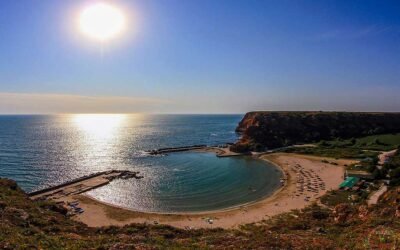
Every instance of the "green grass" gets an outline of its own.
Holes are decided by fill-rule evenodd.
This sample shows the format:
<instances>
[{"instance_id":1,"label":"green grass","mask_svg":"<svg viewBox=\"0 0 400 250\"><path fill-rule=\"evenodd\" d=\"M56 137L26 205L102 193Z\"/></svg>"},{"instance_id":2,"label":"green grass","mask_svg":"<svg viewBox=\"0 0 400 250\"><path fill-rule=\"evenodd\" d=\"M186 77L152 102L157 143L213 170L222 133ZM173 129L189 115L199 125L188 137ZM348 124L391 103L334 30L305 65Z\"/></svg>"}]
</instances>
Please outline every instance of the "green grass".
<instances>
[{"instance_id":1,"label":"green grass","mask_svg":"<svg viewBox=\"0 0 400 250\"><path fill-rule=\"evenodd\" d=\"M333 158L340 159L338 158L353 159L361 159L365 158L370 157L372 158L377 156L378 152L369 151L365 151L360 149L353 148L337 147L332 147L320 146L316 147L300 147L290 148L284 151L290 153L306 154Z\"/></svg>"},{"instance_id":2,"label":"green grass","mask_svg":"<svg viewBox=\"0 0 400 250\"><path fill-rule=\"evenodd\" d=\"M400 144L400 133L396 134L390 134L376 135L359 138L348 139L346 140L340 139L329 141L322 141L317 144L317 147L302 147L290 148L284 151L286 152L303 154L307 154L325 157L338 158L357 159L374 158L378 156L381 151L389 151L398 148ZM362 164L362 168L359 170L369 170L370 164L366 164Z\"/></svg>"},{"instance_id":3,"label":"green grass","mask_svg":"<svg viewBox=\"0 0 400 250\"><path fill-rule=\"evenodd\" d=\"M328 192L325 196L321 197L321 203L328 206L335 206L342 203L351 203L352 201L350 198L351 195L354 195L354 192L350 191L346 191L342 190L343 191L332 191Z\"/></svg>"},{"instance_id":4,"label":"green grass","mask_svg":"<svg viewBox=\"0 0 400 250\"><path fill-rule=\"evenodd\" d=\"M367 199L370 194L370 191L365 190L367 189L362 189L362 190L355 192L357 191L345 190L333 190L328 192L323 196L321 198L321 203L327 206L332 207L336 206L336 205L344 203L359 204L365 204L366 199ZM371 190L377 190L377 188L375 187L371 187Z\"/></svg>"},{"instance_id":5,"label":"green grass","mask_svg":"<svg viewBox=\"0 0 400 250\"><path fill-rule=\"evenodd\" d=\"M392 185L400 185L400 147L399 150L396 152L394 156L390 158L389 162L387 162L384 166L382 170L386 175L387 173L389 174Z\"/></svg>"},{"instance_id":6,"label":"green grass","mask_svg":"<svg viewBox=\"0 0 400 250\"><path fill-rule=\"evenodd\" d=\"M356 143L356 147L362 148L363 146L365 149L376 150L382 150L386 151L395 149L399 147L400 143L400 133L396 134L392 134L378 135L370 136L358 139Z\"/></svg>"},{"instance_id":7,"label":"green grass","mask_svg":"<svg viewBox=\"0 0 400 250\"><path fill-rule=\"evenodd\" d=\"M358 149L366 150L383 151L387 151L395 149L400 146L400 133L396 134L390 134L374 135L360 138L356 138L352 139L342 140L324 141L319 144L326 147L342 147Z\"/></svg>"}]
</instances>

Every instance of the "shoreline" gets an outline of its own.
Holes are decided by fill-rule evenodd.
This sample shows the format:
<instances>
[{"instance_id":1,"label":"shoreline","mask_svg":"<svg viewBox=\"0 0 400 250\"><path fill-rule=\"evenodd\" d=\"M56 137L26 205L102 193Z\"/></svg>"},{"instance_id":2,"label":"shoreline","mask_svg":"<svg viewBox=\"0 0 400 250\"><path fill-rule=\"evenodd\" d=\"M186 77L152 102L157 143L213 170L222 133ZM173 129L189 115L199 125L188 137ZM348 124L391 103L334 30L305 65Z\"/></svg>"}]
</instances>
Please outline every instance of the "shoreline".
<instances>
[{"instance_id":1,"label":"shoreline","mask_svg":"<svg viewBox=\"0 0 400 250\"><path fill-rule=\"evenodd\" d=\"M343 179L344 169L344 165L354 162L353 160L333 159L325 157L320 157L282 153L274 153L257 156L260 160L266 161L278 168L283 173L285 182L284 185L276 190L270 195L263 199L229 208L212 211L196 212L161 213L141 212L100 201L86 195L78 195L70 198L80 201L80 206L85 209L84 213L71 217L74 219L82 222L92 227L108 226L110 225L121 226L133 223L163 224L185 229L200 228L234 228L242 224L255 223L259 222L265 219L278 214L288 212L294 209L301 209L316 201L330 189L337 189ZM306 189L302 195L299 194L299 179L302 178L301 172L307 177L312 176L316 182L319 178L324 184L318 184L325 189L319 189L315 191L313 187L309 193ZM339 165L321 162L326 159Z\"/></svg>"},{"instance_id":2,"label":"shoreline","mask_svg":"<svg viewBox=\"0 0 400 250\"><path fill-rule=\"evenodd\" d=\"M79 195L89 199L107 206L115 207L116 208L131 211L131 212L147 214L158 216L170 216L175 215L190 216L194 216L207 215L227 212L234 211L241 208L254 205L260 202L262 202L271 197L272 197L281 191L286 187L286 182L271 193L259 199L245 203L225 208L205 211L193 212L148 212L140 211L121 206L103 201L100 200L88 195L84 194ZM267 162L277 168L285 177L284 179L286 179L286 173L277 165L267 160L262 160Z\"/></svg>"},{"instance_id":3,"label":"shoreline","mask_svg":"<svg viewBox=\"0 0 400 250\"><path fill-rule=\"evenodd\" d=\"M206 215L216 213L227 212L239 209L246 206L250 206L256 204L265 200L273 196L285 188L287 179L287 175L283 169L277 164L273 162L266 159L262 159L257 156L238 153L233 152L228 149L230 148L208 147L203 147L205 148L191 149L186 151L190 152L211 153L215 153L217 157L245 156L252 157L256 159L261 161L266 162L276 168L282 175L281 179L285 179L285 182L272 192L256 200L225 208L212 210L203 211L195 212L150 212L140 211L121 206L103 201L102 201L91 196L84 194L80 195L97 202L101 203L104 205L126 210L133 212L147 214L163 216L176 215L187 215L191 216L196 215ZM175 153L181 153L179 152L172 152Z\"/></svg>"}]
</instances>

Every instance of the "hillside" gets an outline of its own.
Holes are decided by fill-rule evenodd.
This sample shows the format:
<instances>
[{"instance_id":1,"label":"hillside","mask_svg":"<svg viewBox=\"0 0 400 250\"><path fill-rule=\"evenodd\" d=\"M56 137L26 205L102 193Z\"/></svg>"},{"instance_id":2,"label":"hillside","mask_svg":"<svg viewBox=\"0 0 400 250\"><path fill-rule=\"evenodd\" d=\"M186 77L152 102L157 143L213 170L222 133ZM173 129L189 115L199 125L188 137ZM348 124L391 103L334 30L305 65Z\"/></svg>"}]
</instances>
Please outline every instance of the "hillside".
<instances>
[{"instance_id":1,"label":"hillside","mask_svg":"<svg viewBox=\"0 0 400 250\"><path fill-rule=\"evenodd\" d=\"M0 179L0 249L7 249L180 249L239 249L334 249L338 248L345 249L397 249L400 245L400 210L398 203L400 196L400 190L394 186L387 192L379 204L371 208L366 207L363 200L351 201L347 198L347 193L337 192L329 193L323 201L325 207L312 205L301 211L295 211L270 218L259 223L246 225L234 230L212 229L182 230L167 226L158 225L134 224L119 228L115 227L91 228L70 219L63 214L63 210L51 202L32 202L13 180Z\"/></svg>"},{"instance_id":2,"label":"hillside","mask_svg":"<svg viewBox=\"0 0 400 250\"><path fill-rule=\"evenodd\" d=\"M295 144L318 142L322 140L347 139L382 134L400 133L400 113L367 113L345 112L249 112L243 118L235 131L241 133L242 137L231 149L236 152L257 151L287 146Z\"/></svg>"}]
</instances>

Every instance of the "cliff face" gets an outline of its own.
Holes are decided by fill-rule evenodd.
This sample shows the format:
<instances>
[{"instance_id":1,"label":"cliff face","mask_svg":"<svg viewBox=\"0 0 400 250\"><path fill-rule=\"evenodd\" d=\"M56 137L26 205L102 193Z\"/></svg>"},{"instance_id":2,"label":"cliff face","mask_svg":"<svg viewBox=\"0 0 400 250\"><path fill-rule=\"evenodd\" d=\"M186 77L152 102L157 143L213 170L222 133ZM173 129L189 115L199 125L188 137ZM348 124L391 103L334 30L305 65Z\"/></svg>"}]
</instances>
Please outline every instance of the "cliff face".
<instances>
[{"instance_id":1,"label":"cliff face","mask_svg":"<svg viewBox=\"0 0 400 250\"><path fill-rule=\"evenodd\" d=\"M346 139L354 137L359 137L376 134L395 133L400 132L400 113L369 113L347 112L249 112L244 117L237 127L236 131L242 134L242 137L231 149L238 152L249 151L256 151L286 146L294 144L316 142L322 140L331 140L337 138L341 138Z\"/></svg>"}]
</instances>

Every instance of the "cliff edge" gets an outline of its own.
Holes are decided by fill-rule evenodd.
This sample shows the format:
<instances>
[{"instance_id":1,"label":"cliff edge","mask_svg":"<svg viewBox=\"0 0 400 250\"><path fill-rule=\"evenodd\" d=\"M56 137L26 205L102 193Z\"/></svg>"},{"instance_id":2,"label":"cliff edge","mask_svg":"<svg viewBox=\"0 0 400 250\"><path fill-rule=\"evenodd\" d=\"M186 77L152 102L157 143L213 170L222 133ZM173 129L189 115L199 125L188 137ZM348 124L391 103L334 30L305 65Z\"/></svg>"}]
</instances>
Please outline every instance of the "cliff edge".
<instances>
[{"instance_id":1,"label":"cliff edge","mask_svg":"<svg viewBox=\"0 0 400 250\"><path fill-rule=\"evenodd\" d=\"M363 136L379 134L396 133L400 132L400 113L378 113L356 112L283 112L259 111L257 112L250 112L245 115L237 127L236 132L241 133L241 139L231 147L231 150L236 152L259 151L288 146L296 144L317 142L323 140L330 140L338 138L344 139L361 137Z\"/></svg>"}]
</instances>

